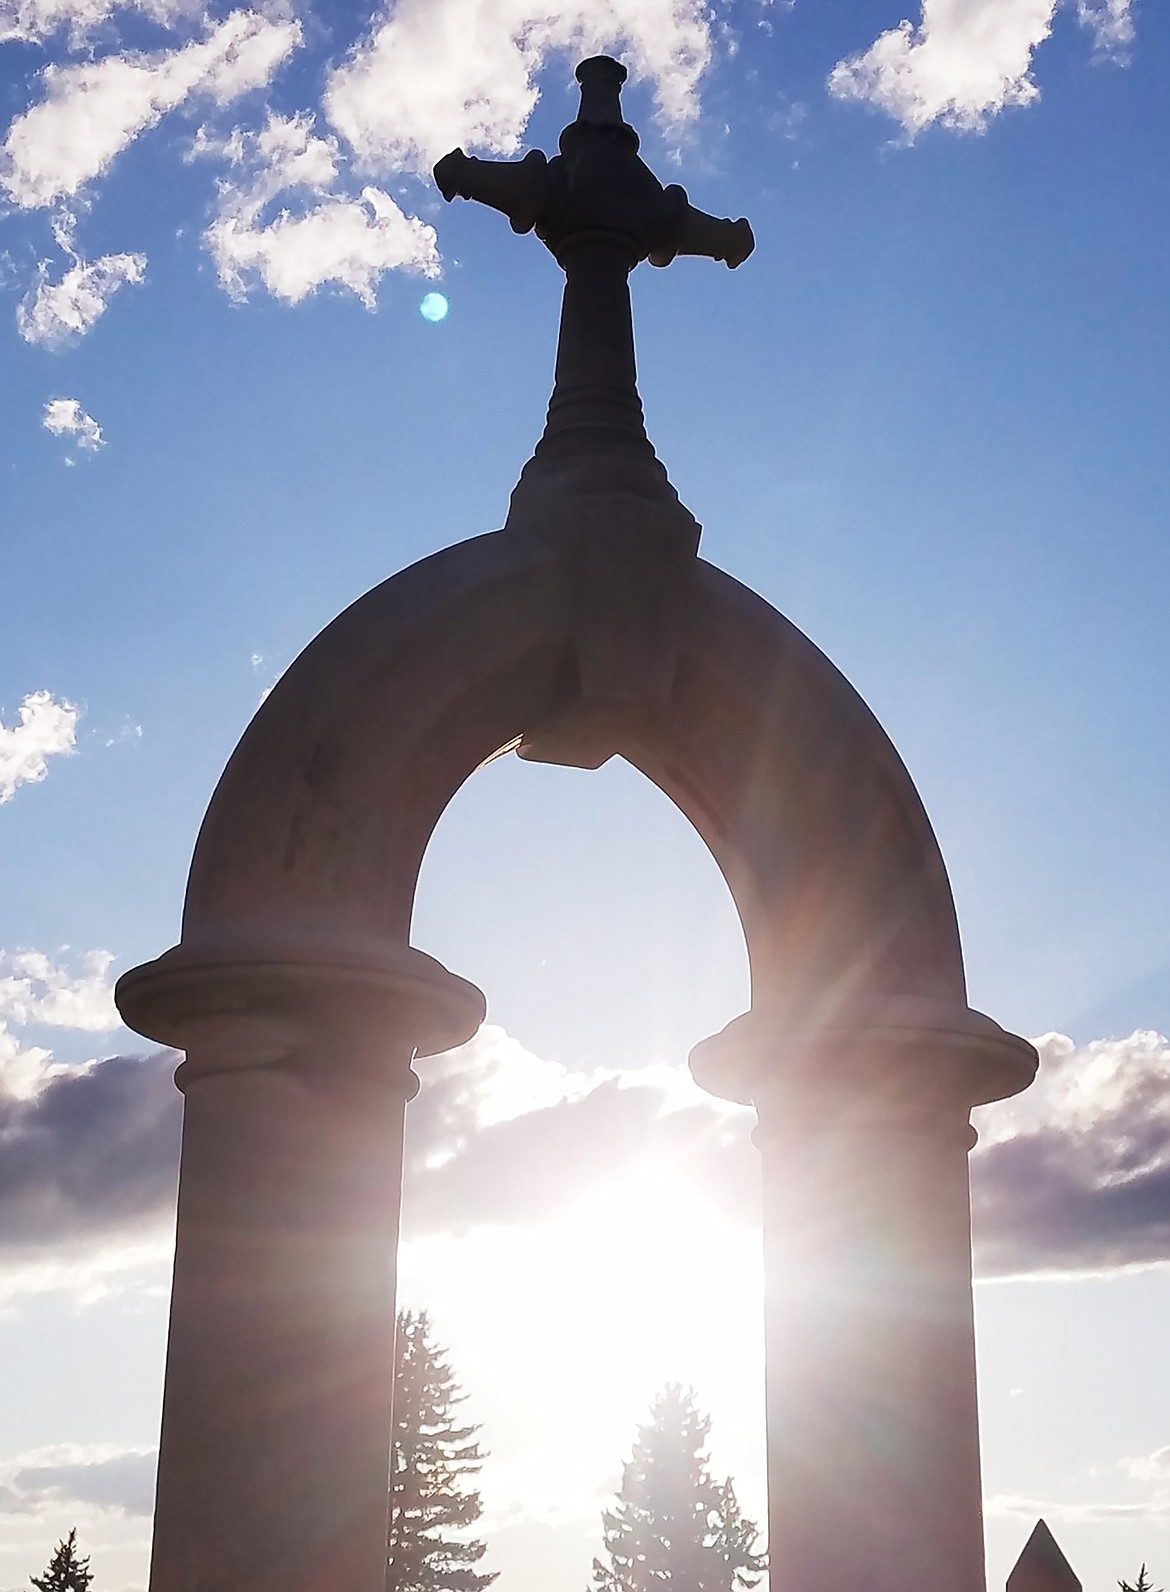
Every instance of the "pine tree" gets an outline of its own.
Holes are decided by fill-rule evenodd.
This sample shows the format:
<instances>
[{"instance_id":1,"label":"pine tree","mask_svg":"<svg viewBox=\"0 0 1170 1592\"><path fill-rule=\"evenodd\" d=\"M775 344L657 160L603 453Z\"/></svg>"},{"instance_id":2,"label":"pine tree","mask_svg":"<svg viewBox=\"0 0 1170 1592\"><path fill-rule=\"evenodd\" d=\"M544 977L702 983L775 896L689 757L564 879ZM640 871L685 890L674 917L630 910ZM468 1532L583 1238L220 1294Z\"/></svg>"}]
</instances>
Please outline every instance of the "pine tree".
<instances>
[{"instance_id":1,"label":"pine tree","mask_svg":"<svg viewBox=\"0 0 1170 1592\"><path fill-rule=\"evenodd\" d=\"M60 1542L43 1576L30 1576L31 1585L40 1592L87 1592L93 1580L88 1558L82 1559L78 1557L76 1549L76 1528L70 1530L68 1537Z\"/></svg>"},{"instance_id":2,"label":"pine tree","mask_svg":"<svg viewBox=\"0 0 1170 1592\"><path fill-rule=\"evenodd\" d=\"M1156 1592L1148 1578L1145 1564L1143 1562L1137 1583L1133 1585L1124 1580L1119 1582L1120 1592ZM1161 1588L1156 1591L1161 1592Z\"/></svg>"},{"instance_id":3,"label":"pine tree","mask_svg":"<svg viewBox=\"0 0 1170 1592\"><path fill-rule=\"evenodd\" d=\"M671 1384L653 1401L648 1424L640 1428L614 1509L603 1513L604 1550L608 1562L594 1559L593 1586L597 1592L660 1592L671 1586L682 1592L741 1592L756 1585L765 1568L765 1558L753 1551L759 1528L742 1516L730 1478L720 1484L712 1478L704 1448L711 1422L698 1411L693 1392Z\"/></svg>"},{"instance_id":4,"label":"pine tree","mask_svg":"<svg viewBox=\"0 0 1170 1592\"><path fill-rule=\"evenodd\" d=\"M402 1312L398 1317L391 1476L387 1592L482 1592L496 1577L473 1568L485 1554L485 1544L465 1534L483 1512L479 1492L467 1489L466 1479L480 1471L484 1455L475 1441L477 1425L457 1426L453 1409L464 1400L442 1350L431 1344L427 1313Z\"/></svg>"}]
</instances>

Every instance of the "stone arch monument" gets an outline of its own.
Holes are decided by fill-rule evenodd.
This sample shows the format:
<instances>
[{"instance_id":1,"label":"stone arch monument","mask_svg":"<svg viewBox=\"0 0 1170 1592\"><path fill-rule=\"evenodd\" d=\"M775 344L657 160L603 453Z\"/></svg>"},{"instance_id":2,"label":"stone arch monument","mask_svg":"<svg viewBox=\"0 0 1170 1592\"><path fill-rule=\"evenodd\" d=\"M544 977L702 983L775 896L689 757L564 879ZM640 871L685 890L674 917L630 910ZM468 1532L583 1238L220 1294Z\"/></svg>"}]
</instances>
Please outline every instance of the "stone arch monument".
<instances>
[{"instance_id":1,"label":"stone arch monument","mask_svg":"<svg viewBox=\"0 0 1170 1592\"><path fill-rule=\"evenodd\" d=\"M754 247L749 224L709 218L649 172L619 105L624 68L603 57L580 66L581 108L552 161L482 162L454 152L435 168L442 193L484 201L545 242L567 275L554 386L545 432L515 489L504 529L448 548L379 585L335 620L293 664L249 726L218 785L195 847L179 946L120 979L118 1008L138 1032L187 1052L176 1076L186 1105L151 1583L152 1592L382 1592L403 1110L417 1085L411 1060L467 1041L485 1015L482 993L409 944L413 892L426 843L447 802L484 759L513 746L523 758L591 767L623 755L666 793L697 828L725 875L743 923L751 967L751 1010L691 1053L694 1075L708 1091L756 1106L764 1188L769 1528L772 1592L981 1592L984 1585L966 1161L970 1108L1024 1088L1037 1065L1032 1048L967 1007L959 938L944 863L911 780L873 715L828 659L766 602L696 556L700 529L678 499L646 436L636 388L628 274L643 259L662 266L684 252L740 264Z\"/></svg>"}]
</instances>

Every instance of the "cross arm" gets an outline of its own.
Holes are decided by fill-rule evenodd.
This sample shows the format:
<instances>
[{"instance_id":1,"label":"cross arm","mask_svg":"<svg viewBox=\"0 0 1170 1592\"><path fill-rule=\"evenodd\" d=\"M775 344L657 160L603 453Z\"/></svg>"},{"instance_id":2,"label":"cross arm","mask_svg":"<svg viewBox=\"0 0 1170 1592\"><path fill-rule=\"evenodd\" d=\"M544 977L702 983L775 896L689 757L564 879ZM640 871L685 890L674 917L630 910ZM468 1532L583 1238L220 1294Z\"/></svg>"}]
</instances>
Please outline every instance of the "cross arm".
<instances>
[{"instance_id":1,"label":"cross arm","mask_svg":"<svg viewBox=\"0 0 1170 1592\"><path fill-rule=\"evenodd\" d=\"M434 178L445 200L450 201L457 197L478 201L504 214L516 233L526 233L534 228L543 207L547 190L548 162L542 151L532 150L517 162L490 161L466 155L461 148L441 158L434 168Z\"/></svg>"},{"instance_id":2,"label":"cross arm","mask_svg":"<svg viewBox=\"0 0 1170 1592\"><path fill-rule=\"evenodd\" d=\"M717 218L691 205L684 190L679 185L671 185L663 190L663 208L665 224L647 256L653 266L667 266L678 255L700 256L723 262L732 270L743 263L754 250L755 242L751 226L745 218L734 220Z\"/></svg>"}]
</instances>

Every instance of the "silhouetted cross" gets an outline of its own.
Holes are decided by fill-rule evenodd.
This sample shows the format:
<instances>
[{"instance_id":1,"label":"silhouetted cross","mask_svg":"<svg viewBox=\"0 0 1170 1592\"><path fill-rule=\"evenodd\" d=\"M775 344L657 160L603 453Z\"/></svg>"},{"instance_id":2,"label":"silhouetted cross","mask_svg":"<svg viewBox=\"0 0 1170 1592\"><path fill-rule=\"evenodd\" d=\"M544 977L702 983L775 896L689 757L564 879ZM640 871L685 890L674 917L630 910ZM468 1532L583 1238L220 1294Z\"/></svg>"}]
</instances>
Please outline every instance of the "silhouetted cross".
<instances>
[{"instance_id":1,"label":"silhouetted cross","mask_svg":"<svg viewBox=\"0 0 1170 1592\"><path fill-rule=\"evenodd\" d=\"M692 207L682 186L663 186L639 157L639 134L621 117L620 92L627 75L624 65L606 56L581 62L575 74L582 90L579 115L559 136L560 154L551 160L534 150L518 162L484 161L455 150L436 163L434 177L445 199L473 198L505 214L517 234L535 230L566 272L555 381L545 432L513 498L513 517L525 490L555 478L562 490L623 492L678 502L646 437L636 380L628 275L642 259L663 267L680 254L706 256L736 268L754 250L754 238L747 220L721 220Z\"/></svg>"},{"instance_id":2,"label":"silhouetted cross","mask_svg":"<svg viewBox=\"0 0 1170 1592\"><path fill-rule=\"evenodd\" d=\"M755 243L747 220L720 220L692 207L683 188L675 184L664 188L638 155L639 135L622 117L619 94L627 76L625 66L604 55L582 62L575 73L582 90L579 115L559 136L560 155L550 161L536 149L516 163L483 161L456 150L436 163L434 177L445 199L460 197L477 200L505 213L517 234L534 230L564 266L564 247L581 233L603 231L621 239L632 254L631 266L646 258L655 266L667 266L679 253L720 259L734 269L750 255Z\"/></svg>"}]
</instances>

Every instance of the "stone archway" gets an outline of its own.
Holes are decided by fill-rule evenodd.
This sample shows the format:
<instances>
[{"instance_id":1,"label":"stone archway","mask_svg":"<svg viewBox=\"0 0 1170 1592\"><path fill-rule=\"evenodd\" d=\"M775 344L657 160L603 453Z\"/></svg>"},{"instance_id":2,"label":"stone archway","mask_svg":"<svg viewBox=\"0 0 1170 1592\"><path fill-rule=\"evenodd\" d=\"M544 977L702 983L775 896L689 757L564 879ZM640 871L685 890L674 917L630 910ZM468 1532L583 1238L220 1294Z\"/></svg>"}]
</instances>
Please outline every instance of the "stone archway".
<instances>
[{"instance_id":1,"label":"stone archway","mask_svg":"<svg viewBox=\"0 0 1170 1592\"><path fill-rule=\"evenodd\" d=\"M483 759L514 743L523 757L590 767L622 754L673 799L705 841L728 882L743 924L751 971L751 1010L691 1056L703 1087L757 1107L765 1173L770 1531L773 1592L981 1591L983 1583L966 1161L970 1107L1024 1087L1036 1065L1031 1048L967 1008L959 939L944 865L908 772L862 700L813 644L755 594L696 557L698 531L646 441L634 380L627 274L642 257L664 264L681 248L738 263L750 250L750 228L702 216L648 173L617 103L622 71L603 59L582 67L583 113L563 136L561 162L497 166L450 155L436 170L443 192L483 198L547 241L568 274L556 379L546 434L520 480L505 529L449 548L386 581L337 618L296 661L250 725L218 785L195 848L179 946L119 982L118 1005L132 1027L188 1053L177 1077L186 1099L178 1236L151 1592L380 1592L385 1576L385 1504L397 1229L403 1108L414 1087L411 1059L469 1039L485 1013L483 995L408 943L414 891L425 846L446 804Z\"/></svg>"}]
</instances>

